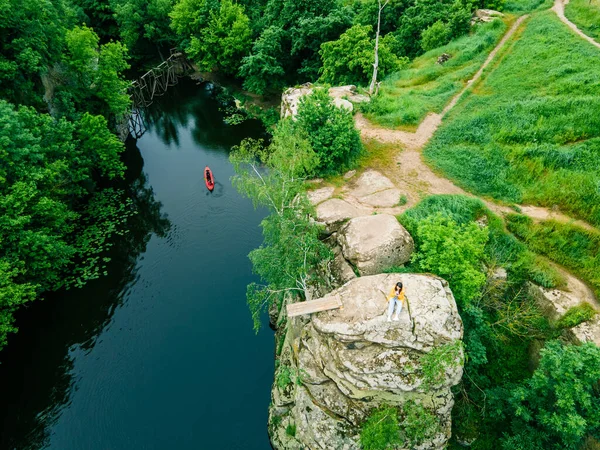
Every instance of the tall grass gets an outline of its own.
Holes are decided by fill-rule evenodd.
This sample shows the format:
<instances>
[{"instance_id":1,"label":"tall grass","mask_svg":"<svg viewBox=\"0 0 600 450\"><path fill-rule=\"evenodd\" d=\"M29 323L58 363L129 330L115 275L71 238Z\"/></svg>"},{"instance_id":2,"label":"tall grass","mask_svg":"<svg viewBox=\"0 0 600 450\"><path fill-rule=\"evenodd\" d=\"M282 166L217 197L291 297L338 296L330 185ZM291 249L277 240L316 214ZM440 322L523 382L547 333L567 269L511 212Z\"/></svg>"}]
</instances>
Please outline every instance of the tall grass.
<instances>
[{"instance_id":1,"label":"tall grass","mask_svg":"<svg viewBox=\"0 0 600 450\"><path fill-rule=\"evenodd\" d=\"M506 25L498 19L490 23L478 25L472 34L458 39L442 47L432 50L417 58L405 69L385 79L381 85L380 92L374 101L364 106L363 110L369 119L383 126L392 127L415 128L429 112L440 112L449 101L477 71L506 30ZM449 53L452 57L445 63L440 65L435 62L442 53Z\"/></svg>"},{"instance_id":2,"label":"tall grass","mask_svg":"<svg viewBox=\"0 0 600 450\"><path fill-rule=\"evenodd\" d=\"M557 205L563 211L596 224L600 224L600 108L600 51L574 34L550 12L542 12L533 16L521 36L499 65L479 87L456 107L424 151L425 158L432 165L470 191L509 202L528 203L551 207Z\"/></svg>"},{"instance_id":3,"label":"tall grass","mask_svg":"<svg viewBox=\"0 0 600 450\"><path fill-rule=\"evenodd\" d=\"M538 10L550 8L552 4L552 0L506 0L504 4L503 11L508 12L520 14L531 12L535 10Z\"/></svg>"},{"instance_id":4,"label":"tall grass","mask_svg":"<svg viewBox=\"0 0 600 450\"><path fill-rule=\"evenodd\" d=\"M560 223L553 221L545 221L538 223L533 223L531 219L525 216L514 214L507 217L509 230L523 240L529 248L536 252L540 253L563 265L589 283L594 290L597 296L600 296L600 233L585 230L575 225Z\"/></svg>"},{"instance_id":5,"label":"tall grass","mask_svg":"<svg viewBox=\"0 0 600 450\"><path fill-rule=\"evenodd\" d=\"M565 16L574 23L585 33L600 43L600 0L571 0L565 7Z\"/></svg>"},{"instance_id":6,"label":"tall grass","mask_svg":"<svg viewBox=\"0 0 600 450\"><path fill-rule=\"evenodd\" d=\"M505 267L509 272L513 280L531 280L548 288L562 286L564 281L559 273L545 261L532 252L528 250L527 246L518 240L506 230L502 220L488 209L482 201L476 198L459 195L432 195L424 199L418 204L398 217L399 221L404 225L411 235L415 236L419 223L431 216L440 213L450 218L458 224L463 225L476 221L487 225L489 233L489 239L485 249L485 261L489 268Z\"/></svg>"}]
</instances>

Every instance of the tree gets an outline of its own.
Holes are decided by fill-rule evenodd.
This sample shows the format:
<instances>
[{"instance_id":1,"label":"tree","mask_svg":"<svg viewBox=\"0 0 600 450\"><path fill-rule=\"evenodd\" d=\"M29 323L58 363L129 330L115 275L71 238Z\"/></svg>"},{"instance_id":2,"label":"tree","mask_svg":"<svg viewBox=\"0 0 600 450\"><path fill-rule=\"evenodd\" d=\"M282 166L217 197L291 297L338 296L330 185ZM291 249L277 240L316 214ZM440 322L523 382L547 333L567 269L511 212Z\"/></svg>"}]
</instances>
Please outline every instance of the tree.
<instances>
[{"instance_id":1,"label":"tree","mask_svg":"<svg viewBox=\"0 0 600 450\"><path fill-rule=\"evenodd\" d=\"M220 70L229 75L235 75L238 71L241 59L248 53L252 44L250 22L244 12L244 8L230 0L222 0L219 7L211 9L207 1L185 0L176 5L171 15L173 29L179 34L184 36L183 43L189 42L186 46L185 51L199 66L201 70L207 71ZM192 12L188 15L191 8Z\"/></svg>"},{"instance_id":2,"label":"tree","mask_svg":"<svg viewBox=\"0 0 600 450\"><path fill-rule=\"evenodd\" d=\"M285 34L284 30L276 26L270 26L264 30L258 39L254 42L252 50L250 54L242 59L239 71L239 75L244 78L244 88L250 91L261 95L266 93L270 90L276 91L282 89L285 85L285 70L284 68L286 56L283 51L282 46L282 42Z\"/></svg>"},{"instance_id":3,"label":"tree","mask_svg":"<svg viewBox=\"0 0 600 450\"><path fill-rule=\"evenodd\" d=\"M381 0L378 0L378 14L376 36L375 40L374 57L373 70L373 74L371 82L369 89L369 94L372 95L374 91L377 80L377 74L379 63L379 42L381 23L381 15L382 11L385 7L388 4L389 0L387 0L382 4Z\"/></svg>"},{"instance_id":4,"label":"tree","mask_svg":"<svg viewBox=\"0 0 600 450\"><path fill-rule=\"evenodd\" d=\"M237 175L232 180L237 189L252 200L254 204L268 207L273 213L262 221L264 243L250 253L249 257L253 264L253 269L265 284L252 283L247 290L247 299L256 332L260 326L261 312L273 303L280 309L285 298L303 299L308 286L321 282L318 267L323 267L333 257L328 247L319 240L320 229L309 216L310 205L304 190L303 175L313 171L315 158L312 150L303 136L292 137L295 130L288 123L276 129L273 144L265 149L261 141L245 140L229 155Z\"/></svg>"},{"instance_id":5,"label":"tree","mask_svg":"<svg viewBox=\"0 0 600 450\"><path fill-rule=\"evenodd\" d=\"M352 115L348 110L336 107L325 89L315 89L313 93L300 99L297 117L297 125L307 137L313 149L319 159L318 173L336 173L342 170L353 158L357 157L362 149L359 132L355 128Z\"/></svg>"},{"instance_id":6,"label":"tree","mask_svg":"<svg viewBox=\"0 0 600 450\"><path fill-rule=\"evenodd\" d=\"M467 305L477 297L486 280L485 275L480 271L480 266L484 253L485 245L488 239L488 232L486 228L481 228L475 223L459 226L456 222L440 213L425 219L418 224L416 238L418 245L418 251L413 254L412 261L417 264L420 270L432 272L447 279L458 301L462 306Z\"/></svg>"},{"instance_id":7,"label":"tree","mask_svg":"<svg viewBox=\"0 0 600 450\"><path fill-rule=\"evenodd\" d=\"M529 442L530 449L555 449L578 450L587 436L600 437L600 348L592 343L587 343L580 345L566 345L556 340L547 343L540 353L541 357L538 367L531 378L521 386L514 389L509 400L515 414L512 425L512 436L506 436L503 442L503 449L525 448L522 443Z\"/></svg>"},{"instance_id":8,"label":"tree","mask_svg":"<svg viewBox=\"0 0 600 450\"><path fill-rule=\"evenodd\" d=\"M439 20L432 25L425 29L421 34L421 46L425 52L446 44L450 41L451 37L451 31L449 27L441 21Z\"/></svg>"},{"instance_id":9,"label":"tree","mask_svg":"<svg viewBox=\"0 0 600 450\"><path fill-rule=\"evenodd\" d=\"M321 71L321 81L325 83L338 84L352 84L365 85L374 64L373 41L370 37L372 26L355 25L342 34L337 41L322 43L320 53L323 64ZM378 46L378 58L382 63L377 66L383 76L400 69L407 60L398 58L393 54L388 44L393 37L389 36L382 39Z\"/></svg>"}]
</instances>

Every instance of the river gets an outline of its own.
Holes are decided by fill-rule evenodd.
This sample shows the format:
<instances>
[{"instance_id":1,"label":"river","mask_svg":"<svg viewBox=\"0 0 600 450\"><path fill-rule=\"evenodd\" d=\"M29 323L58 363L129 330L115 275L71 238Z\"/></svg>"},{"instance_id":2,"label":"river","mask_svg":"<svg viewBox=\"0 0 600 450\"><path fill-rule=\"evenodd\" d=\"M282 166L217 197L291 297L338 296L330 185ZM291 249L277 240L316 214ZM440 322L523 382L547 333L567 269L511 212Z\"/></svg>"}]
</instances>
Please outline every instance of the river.
<instances>
[{"instance_id":1,"label":"river","mask_svg":"<svg viewBox=\"0 0 600 450\"><path fill-rule=\"evenodd\" d=\"M259 137L264 132L259 122L250 120L235 126L226 125L209 85L197 85L193 80L182 80L150 109L150 129L136 142L130 140L125 157L128 167L126 187L140 212L132 219L130 233L116 239L107 276L89 283L83 289L57 292L17 314L18 333L10 338L8 347L0 354L1 444L3 449L98 450L167 449L270 450L266 426L273 370L273 335L266 325L256 336L245 300L246 284L255 280L247 254L262 241L259 223L267 211L254 210L250 201L241 197L231 185L232 168L228 161L228 150L246 136ZM208 193L201 172L208 164L217 178L215 191Z\"/></svg>"}]
</instances>

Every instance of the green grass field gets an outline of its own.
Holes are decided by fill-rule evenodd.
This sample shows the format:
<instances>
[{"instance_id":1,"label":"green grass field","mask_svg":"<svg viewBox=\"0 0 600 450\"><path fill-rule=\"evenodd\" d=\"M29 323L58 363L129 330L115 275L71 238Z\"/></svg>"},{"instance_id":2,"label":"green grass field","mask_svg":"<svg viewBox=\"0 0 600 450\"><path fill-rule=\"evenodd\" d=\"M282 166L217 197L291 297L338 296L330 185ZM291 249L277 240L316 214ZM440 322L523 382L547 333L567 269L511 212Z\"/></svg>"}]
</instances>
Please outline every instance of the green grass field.
<instances>
[{"instance_id":1,"label":"green grass field","mask_svg":"<svg viewBox=\"0 0 600 450\"><path fill-rule=\"evenodd\" d=\"M572 0L565 6L565 14L568 19L574 23L585 33L600 43L600 0Z\"/></svg>"},{"instance_id":2,"label":"green grass field","mask_svg":"<svg viewBox=\"0 0 600 450\"><path fill-rule=\"evenodd\" d=\"M572 272L588 282L598 296L600 296L600 233L588 231L571 224L564 224L553 221L546 221L538 223L534 223L526 216L514 214L507 217L508 229L524 241L530 249L560 263Z\"/></svg>"},{"instance_id":3,"label":"green grass field","mask_svg":"<svg viewBox=\"0 0 600 450\"><path fill-rule=\"evenodd\" d=\"M521 14L530 12L536 10L547 9L552 6L552 0L506 0L504 4L503 11L512 13Z\"/></svg>"},{"instance_id":4,"label":"green grass field","mask_svg":"<svg viewBox=\"0 0 600 450\"><path fill-rule=\"evenodd\" d=\"M404 70L392 75L383 81L379 94L373 102L364 106L363 111L370 120L380 125L395 128L414 129L429 112L440 112L449 101L477 71L506 30L507 26L500 19L496 21L478 26L473 34L458 39L442 47L432 50L417 58ZM442 53L449 53L453 57L442 65L436 63L437 59Z\"/></svg>"},{"instance_id":5,"label":"green grass field","mask_svg":"<svg viewBox=\"0 0 600 450\"><path fill-rule=\"evenodd\" d=\"M512 48L507 50L503 59L481 84L452 111L424 151L425 159L434 167L472 192L509 202L528 203L551 207L556 206L575 217L600 226L600 51L574 34L551 11L534 14Z\"/></svg>"}]
</instances>

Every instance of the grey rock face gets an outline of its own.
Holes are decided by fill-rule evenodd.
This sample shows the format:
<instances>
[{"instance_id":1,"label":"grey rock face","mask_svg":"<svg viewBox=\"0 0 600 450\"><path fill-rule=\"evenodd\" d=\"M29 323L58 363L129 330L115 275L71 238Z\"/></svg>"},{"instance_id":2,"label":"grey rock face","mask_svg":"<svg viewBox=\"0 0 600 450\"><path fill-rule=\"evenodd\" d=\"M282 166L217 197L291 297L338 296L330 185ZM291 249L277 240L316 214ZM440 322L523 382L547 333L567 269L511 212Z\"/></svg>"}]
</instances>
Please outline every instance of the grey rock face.
<instances>
[{"instance_id":1,"label":"grey rock face","mask_svg":"<svg viewBox=\"0 0 600 450\"><path fill-rule=\"evenodd\" d=\"M414 243L412 237L394 216L385 214L357 217L350 220L339 230L338 240L341 246L345 258L356 267L361 275L370 275L379 273L394 266L400 266L408 261L414 249Z\"/></svg>"},{"instance_id":2,"label":"grey rock face","mask_svg":"<svg viewBox=\"0 0 600 450\"><path fill-rule=\"evenodd\" d=\"M450 414L453 404L453 398L450 388L459 382L462 375L462 357L458 358L455 365L446 368L443 380L436 386L424 385L422 356L439 347L462 339L463 328L453 296L445 281L429 275L403 274L381 274L354 279L327 295L342 298L343 309L314 314L310 320L296 318L289 321L274 383L269 420L269 431L274 449L321 449L326 450L358 449L360 426L373 410L383 404L400 407L410 401L420 404L435 415L439 422L438 431L420 449L444 449L450 434ZM397 280L405 284L409 308L405 306L398 321L388 322L386 317L387 301L386 296ZM290 383L281 383L287 379L283 375L292 373Z\"/></svg>"}]
</instances>

